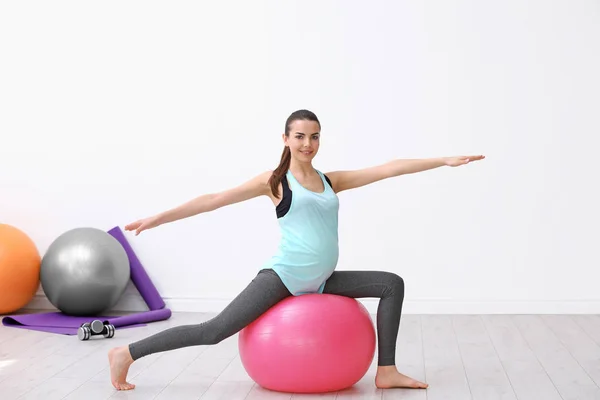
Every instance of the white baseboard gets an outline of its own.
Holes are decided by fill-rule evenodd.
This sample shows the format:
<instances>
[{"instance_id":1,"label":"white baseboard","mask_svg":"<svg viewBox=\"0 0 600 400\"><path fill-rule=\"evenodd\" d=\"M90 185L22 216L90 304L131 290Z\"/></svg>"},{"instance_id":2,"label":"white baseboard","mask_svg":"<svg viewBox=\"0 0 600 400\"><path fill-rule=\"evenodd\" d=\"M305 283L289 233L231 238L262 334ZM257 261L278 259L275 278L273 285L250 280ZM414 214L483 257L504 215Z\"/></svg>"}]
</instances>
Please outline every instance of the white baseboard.
<instances>
[{"instance_id":1,"label":"white baseboard","mask_svg":"<svg viewBox=\"0 0 600 400\"><path fill-rule=\"evenodd\" d=\"M403 314L600 314L600 300L531 301L479 301L435 300L422 299L414 300L406 299L403 308ZM222 311L232 299L190 298L164 298L165 303L174 312L204 312L213 313ZM139 295L133 294L125 294L116 306L109 311L147 311L147 307ZM51 310L56 310L44 295L39 294L27 305L26 309ZM378 306L378 299L358 299L371 314L375 314Z\"/></svg>"}]
</instances>

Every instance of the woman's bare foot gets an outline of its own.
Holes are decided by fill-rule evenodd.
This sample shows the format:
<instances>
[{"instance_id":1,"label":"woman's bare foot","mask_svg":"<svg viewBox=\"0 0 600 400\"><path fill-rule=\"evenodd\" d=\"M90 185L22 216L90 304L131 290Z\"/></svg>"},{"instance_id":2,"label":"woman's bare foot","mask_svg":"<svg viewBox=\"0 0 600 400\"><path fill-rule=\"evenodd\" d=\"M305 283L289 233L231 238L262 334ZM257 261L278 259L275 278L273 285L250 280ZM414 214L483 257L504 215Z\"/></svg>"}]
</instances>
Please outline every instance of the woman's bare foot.
<instances>
[{"instance_id":1,"label":"woman's bare foot","mask_svg":"<svg viewBox=\"0 0 600 400\"><path fill-rule=\"evenodd\" d=\"M110 370L111 380L112 385L118 390L130 390L135 388L135 384L131 384L126 381L129 368L133 361L127 346L124 346L111 349L108 354Z\"/></svg>"},{"instance_id":2,"label":"woman's bare foot","mask_svg":"<svg viewBox=\"0 0 600 400\"><path fill-rule=\"evenodd\" d=\"M395 366L378 366L375 382L376 386L383 389L396 388L427 388L428 384L416 380L400 373L398 371Z\"/></svg>"}]
</instances>

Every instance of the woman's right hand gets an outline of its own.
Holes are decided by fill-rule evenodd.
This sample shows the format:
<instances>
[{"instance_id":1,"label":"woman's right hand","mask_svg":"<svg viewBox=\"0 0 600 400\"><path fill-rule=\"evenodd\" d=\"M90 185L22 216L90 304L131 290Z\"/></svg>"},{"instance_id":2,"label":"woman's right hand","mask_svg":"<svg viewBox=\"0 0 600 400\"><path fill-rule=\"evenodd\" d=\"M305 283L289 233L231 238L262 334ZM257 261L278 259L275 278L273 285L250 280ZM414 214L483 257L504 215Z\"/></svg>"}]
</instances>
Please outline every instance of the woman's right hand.
<instances>
[{"instance_id":1,"label":"woman's right hand","mask_svg":"<svg viewBox=\"0 0 600 400\"><path fill-rule=\"evenodd\" d=\"M142 231L156 227L160 225L159 216L151 216L153 217L148 217L131 223L125 226L125 231L135 231L135 236L139 235Z\"/></svg>"}]
</instances>

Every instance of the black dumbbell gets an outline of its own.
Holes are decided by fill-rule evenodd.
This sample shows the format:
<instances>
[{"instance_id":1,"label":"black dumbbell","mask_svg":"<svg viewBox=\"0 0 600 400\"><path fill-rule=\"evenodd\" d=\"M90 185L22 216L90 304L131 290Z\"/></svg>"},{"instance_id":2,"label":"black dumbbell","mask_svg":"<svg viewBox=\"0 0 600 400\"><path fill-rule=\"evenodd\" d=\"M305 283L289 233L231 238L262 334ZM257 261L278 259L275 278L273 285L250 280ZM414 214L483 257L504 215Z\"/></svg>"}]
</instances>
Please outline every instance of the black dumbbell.
<instances>
[{"instance_id":1,"label":"black dumbbell","mask_svg":"<svg viewBox=\"0 0 600 400\"><path fill-rule=\"evenodd\" d=\"M85 323L80 326L78 330L78 336L79 340L89 340L93 336L103 335L106 338L110 338L114 337L115 331L114 325L106 323L106 324L99 320L93 320L95 321Z\"/></svg>"}]
</instances>

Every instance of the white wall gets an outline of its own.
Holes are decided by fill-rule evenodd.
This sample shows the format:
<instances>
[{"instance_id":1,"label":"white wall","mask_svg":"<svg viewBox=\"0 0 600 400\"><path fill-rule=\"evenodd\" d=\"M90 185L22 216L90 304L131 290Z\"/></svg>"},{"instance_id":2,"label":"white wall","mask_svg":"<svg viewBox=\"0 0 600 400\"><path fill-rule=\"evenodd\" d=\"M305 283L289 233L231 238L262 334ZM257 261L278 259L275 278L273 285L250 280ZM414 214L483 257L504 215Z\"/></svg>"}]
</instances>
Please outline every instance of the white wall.
<instances>
[{"instance_id":1,"label":"white wall","mask_svg":"<svg viewBox=\"0 0 600 400\"><path fill-rule=\"evenodd\" d=\"M4 2L0 7L0 221L20 227L35 240L42 255L56 236L74 227L89 226L107 229L171 208L198 195L230 188L277 164L282 150L281 135L286 117L299 107L314 110L323 122L322 147L314 165L322 170L362 168L394 159L483 153L486 161L454 169L446 168L398 178L341 194L341 270L380 269L396 272L407 280L405 313L459 313L600 312L598 233L600 222L598 184L600 85L600 11L597 1L422 2L418 1L253 1L228 2ZM223 308L252 278L277 247L278 228L272 203L264 197L128 237L164 297L173 310L217 311ZM137 310L136 294L132 289L117 308ZM38 296L31 305L47 304ZM375 311L376 301L364 302Z\"/></svg>"}]
</instances>

